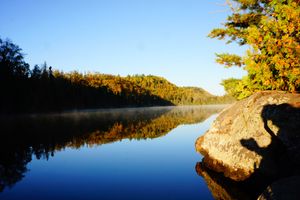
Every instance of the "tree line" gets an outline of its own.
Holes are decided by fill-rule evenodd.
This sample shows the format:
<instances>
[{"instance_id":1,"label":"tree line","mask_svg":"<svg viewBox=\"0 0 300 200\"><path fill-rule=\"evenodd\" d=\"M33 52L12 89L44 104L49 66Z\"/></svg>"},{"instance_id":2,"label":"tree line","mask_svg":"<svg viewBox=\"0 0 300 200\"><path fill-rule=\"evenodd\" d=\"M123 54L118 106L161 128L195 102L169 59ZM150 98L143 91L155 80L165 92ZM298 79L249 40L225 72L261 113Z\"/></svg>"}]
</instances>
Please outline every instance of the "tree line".
<instances>
[{"instance_id":1,"label":"tree line","mask_svg":"<svg viewBox=\"0 0 300 200\"><path fill-rule=\"evenodd\" d=\"M0 39L0 88L1 92L0 109L0 113L38 112L59 111L77 109L106 108L117 107L158 106L192 104L197 104L220 103L232 100L227 97L217 97L212 95L200 88L182 87L178 87L165 79L160 77L152 76L139 75L123 77L97 73L80 73L76 71L67 73L54 69L46 63L40 65L36 65L31 68L29 64L25 62L22 50L19 46L8 40L4 40Z\"/></svg>"}]
</instances>

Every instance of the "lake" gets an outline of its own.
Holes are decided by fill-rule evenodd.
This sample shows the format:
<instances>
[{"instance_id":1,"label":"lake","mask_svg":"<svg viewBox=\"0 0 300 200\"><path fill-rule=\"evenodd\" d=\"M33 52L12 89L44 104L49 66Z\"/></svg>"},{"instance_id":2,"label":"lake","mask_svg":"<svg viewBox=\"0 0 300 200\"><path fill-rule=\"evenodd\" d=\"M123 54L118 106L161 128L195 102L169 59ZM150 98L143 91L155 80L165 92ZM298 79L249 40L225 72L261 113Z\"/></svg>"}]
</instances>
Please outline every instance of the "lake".
<instances>
[{"instance_id":1,"label":"lake","mask_svg":"<svg viewBox=\"0 0 300 200\"><path fill-rule=\"evenodd\" d=\"M183 106L181 107L163 107L120 109L105 109L55 114L7 116L1 118L0 167L0 199L152 199L213 199L211 194L203 178L196 173L195 166L203 157L196 152L194 146L196 139L206 131L224 106Z\"/></svg>"}]
</instances>

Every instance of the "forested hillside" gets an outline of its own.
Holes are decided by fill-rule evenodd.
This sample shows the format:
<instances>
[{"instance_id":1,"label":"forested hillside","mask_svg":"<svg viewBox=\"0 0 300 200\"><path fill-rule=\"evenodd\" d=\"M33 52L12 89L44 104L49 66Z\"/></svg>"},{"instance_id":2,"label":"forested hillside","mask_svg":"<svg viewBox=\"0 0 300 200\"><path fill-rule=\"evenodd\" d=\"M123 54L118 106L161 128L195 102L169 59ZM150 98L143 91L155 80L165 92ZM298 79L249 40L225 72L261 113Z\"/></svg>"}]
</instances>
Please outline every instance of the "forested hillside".
<instances>
[{"instance_id":1,"label":"forested hillside","mask_svg":"<svg viewBox=\"0 0 300 200\"><path fill-rule=\"evenodd\" d=\"M187 105L204 104L227 103L232 102L232 98L228 96L223 96L221 97L213 95L201 88L197 87L179 87L174 84L170 83L169 81L164 78L151 75L146 76L144 75L137 75L133 76L127 76L126 79L139 86L146 89L151 92L151 93L169 101L176 105Z\"/></svg>"},{"instance_id":2,"label":"forested hillside","mask_svg":"<svg viewBox=\"0 0 300 200\"><path fill-rule=\"evenodd\" d=\"M83 84L90 87L97 88L105 88L111 94L119 96L124 97L134 104L135 103L143 104L143 100L149 103L154 99L162 99L173 105L198 105L205 104L228 103L232 102L233 98L226 96L217 96L213 95L201 88L197 87L179 87L165 79L165 78L152 75L136 75L123 77L106 74L96 73L86 73L84 74L76 72L65 73L57 71L54 71L54 77L57 78L67 79L68 80L75 84ZM149 102L145 99L135 98L139 96L152 96L151 101ZM158 102L159 106L161 104Z\"/></svg>"},{"instance_id":3,"label":"forested hillside","mask_svg":"<svg viewBox=\"0 0 300 200\"><path fill-rule=\"evenodd\" d=\"M16 45L9 41L4 41L0 39L0 88L2 95L0 101L0 112L5 113L34 112L63 111L61 110L80 109L146 106L186 105L197 104L206 104L227 103L233 101L230 96L218 97L210 94L201 88L191 87L179 87L160 77L152 76L139 75L123 77L97 73L87 73L83 74L75 71L66 73L53 69L45 63L41 65L36 65L31 69L28 63L25 62L20 48Z\"/></svg>"}]
</instances>

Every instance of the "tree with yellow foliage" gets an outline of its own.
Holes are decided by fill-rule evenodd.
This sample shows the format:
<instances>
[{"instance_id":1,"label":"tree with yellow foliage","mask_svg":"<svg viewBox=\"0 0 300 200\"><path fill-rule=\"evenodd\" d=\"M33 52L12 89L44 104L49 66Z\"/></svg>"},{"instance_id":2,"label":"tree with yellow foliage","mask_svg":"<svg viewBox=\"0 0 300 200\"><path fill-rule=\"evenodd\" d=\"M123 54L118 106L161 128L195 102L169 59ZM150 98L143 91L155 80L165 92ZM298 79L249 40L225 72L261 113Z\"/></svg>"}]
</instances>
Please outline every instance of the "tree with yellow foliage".
<instances>
[{"instance_id":1,"label":"tree with yellow foliage","mask_svg":"<svg viewBox=\"0 0 300 200\"><path fill-rule=\"evenodd\" d=\"M246 45L249 47L244 56L240 56L226 53L221 54L217 54L217 62L228 67L234 66L243 67L248 73L236 86L235 91L239 94L236 98L241 99L246 97L257 91L266 90L281 90L291 92L298 92L300 89L300 0L228 0L227 4L231 7L232 13L228 18L223 28L217 28L212 30L208 37L225 40L229 43L236 42L240 45Z\"/></svg>"}]
</instances>

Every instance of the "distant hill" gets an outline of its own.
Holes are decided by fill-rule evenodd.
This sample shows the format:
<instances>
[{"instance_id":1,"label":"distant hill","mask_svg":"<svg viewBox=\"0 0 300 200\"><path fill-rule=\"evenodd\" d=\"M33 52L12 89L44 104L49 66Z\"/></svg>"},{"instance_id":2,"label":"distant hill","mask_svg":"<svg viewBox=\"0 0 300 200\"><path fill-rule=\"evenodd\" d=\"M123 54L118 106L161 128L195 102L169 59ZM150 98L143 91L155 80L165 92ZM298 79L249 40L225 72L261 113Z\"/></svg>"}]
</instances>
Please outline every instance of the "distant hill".
<instances>
[{"instance_id":1,"label":"distant hill","mask_svg":"<svg viewBox=\"0 0 300 200\"><path fill-rule=\"evenodd\" d=\"M164 78L150 75L138 75L125 77L96 73L88 73L84 74L76 72L65 73L48 67L46 63L42 65L36 65L31 68L29 64L24 61L23 53L19 47L8 40L3 42L0 38L0 89L1 93L0 104L0 114L5 113L47 112L81 109L127 107L156 106L183 105L230 103L232 98L227 96L219 97L211 94L201 88L193 87L178 87Z\"/></svg>"},{"instance_id":2,"label":"distant hill","mask_svg":"<svg viewBox=\"0 0 300 200\"><path fill-rule=\"evenodd\" d=\"M137 96L150 96L156 99L162 99L174 105L196 105L207 104L230 103L234 101L234 100L231 96L217 96L213 95L201 88L197 87L180 87L170 82L166 79L162 77L151 75L137 75L131 76L129 75L125 77L111 75L107 74L93 73L81 74L77 72L73 72L64 74L56 71L55 76L62 76L74 82L78 82L85 83L89 86L97 88L106 87L108 91L116 95L123 96L127 98L133 98ZM140 101L139 99L135 99L135 101Z\"/></svg>"},{"instance_id":3,"label":"distant hill","mask_svg":"<svg viewBox=\"0 0 300 200\"><path fill-rule=\"evenodd\" d=\"M124 79L131 81L134 84L146 89L151 93L161 98L169 101L176 105L191 105L210 104L223 103L227 103L234 102L232 98L228 96L216 96L211 94L205 90L201 88L197 87L179 87L165 79L166 78L150 75L136 75L132 76L128 76Z\"/></svg>"}]
</instances>

